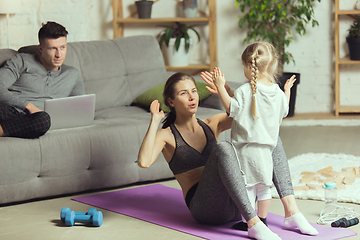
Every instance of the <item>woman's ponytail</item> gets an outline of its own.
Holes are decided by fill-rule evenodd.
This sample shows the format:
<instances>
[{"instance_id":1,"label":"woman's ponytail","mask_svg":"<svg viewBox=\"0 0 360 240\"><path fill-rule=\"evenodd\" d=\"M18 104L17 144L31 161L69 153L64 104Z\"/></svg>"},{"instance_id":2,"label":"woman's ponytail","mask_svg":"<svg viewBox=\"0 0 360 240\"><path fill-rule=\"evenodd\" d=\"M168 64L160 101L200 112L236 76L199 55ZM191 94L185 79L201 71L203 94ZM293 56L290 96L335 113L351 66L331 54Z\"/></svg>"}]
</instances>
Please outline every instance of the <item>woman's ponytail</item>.
<instances>
[{"instance_id":1,"label":"woman's ponytail","mask_svg":"<svg viewBox=\"0 0 360 240\"><path fill-rule=\"evenodd\" d=\"M162 128L164 129L168 127L175 122L176 118L176 113L174 108L171 108L171 111L168 113L167 113L165 118L162 123L163 123L163 124Z\"/></svg>"}]
</instances>

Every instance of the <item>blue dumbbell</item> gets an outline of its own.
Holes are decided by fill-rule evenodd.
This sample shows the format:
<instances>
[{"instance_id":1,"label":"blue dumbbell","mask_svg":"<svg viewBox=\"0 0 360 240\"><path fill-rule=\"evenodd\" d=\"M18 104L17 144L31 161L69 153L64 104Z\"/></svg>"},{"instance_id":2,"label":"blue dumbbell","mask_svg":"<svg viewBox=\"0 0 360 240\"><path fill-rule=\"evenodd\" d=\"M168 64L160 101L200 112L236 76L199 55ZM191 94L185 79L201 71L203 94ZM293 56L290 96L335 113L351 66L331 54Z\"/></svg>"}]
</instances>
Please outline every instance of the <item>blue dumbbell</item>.
<instances>
[{"instance_id":1,"label":"blue dumbbell","mask_svg":"<svg viewBox=\"0 0 360 240\"><path fill-rule=\"evenodd\" d=\"M65 216L65 224L68 226L74 226L75 222L86 223L92 223L94 226L99 227L102 225L103 219L103 215L101 211L94 211L90 214L92 215L76 215L74 211L68 211Z\"/></svg>"},{"instance_id":2,"label":"blue dumbbell","mask_svg":"<svg viewBox=\"0 0 360 240\"><path fill-rule=\"evenodd\" d=\"M67 212L72 210L69 209L71 208L65 207L63 208L62 209L60 213L60 218L63 223L65 223L65 217ZM93 212L98 210L95 208L91 208L87 211L89 212L75 212L75 215L91 215L92 211Z\"/></svg>"}]
</instances>

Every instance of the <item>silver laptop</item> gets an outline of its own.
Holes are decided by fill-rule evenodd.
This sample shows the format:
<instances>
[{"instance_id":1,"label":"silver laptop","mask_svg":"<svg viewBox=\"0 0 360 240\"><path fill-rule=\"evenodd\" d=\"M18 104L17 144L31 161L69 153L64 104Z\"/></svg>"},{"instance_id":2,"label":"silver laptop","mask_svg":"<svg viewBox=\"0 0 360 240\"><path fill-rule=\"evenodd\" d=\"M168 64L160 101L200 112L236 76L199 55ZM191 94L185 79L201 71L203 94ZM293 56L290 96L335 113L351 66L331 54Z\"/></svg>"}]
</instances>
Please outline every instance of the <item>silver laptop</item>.
<instances>
[{"instance_id":1,"label":"silver laptop","mask_svg":"<svg viewBox=\"0 0 360 240\"><path fill-rule=\"evenodd\" d=\"M89 94L85 95L75 96L55 99L45 100L44 110L50 115L51 119L51 126L50 130L66 128L83 126L92 125L94 120L95 108L95 94Z\"/></svg>"}]
</instances>

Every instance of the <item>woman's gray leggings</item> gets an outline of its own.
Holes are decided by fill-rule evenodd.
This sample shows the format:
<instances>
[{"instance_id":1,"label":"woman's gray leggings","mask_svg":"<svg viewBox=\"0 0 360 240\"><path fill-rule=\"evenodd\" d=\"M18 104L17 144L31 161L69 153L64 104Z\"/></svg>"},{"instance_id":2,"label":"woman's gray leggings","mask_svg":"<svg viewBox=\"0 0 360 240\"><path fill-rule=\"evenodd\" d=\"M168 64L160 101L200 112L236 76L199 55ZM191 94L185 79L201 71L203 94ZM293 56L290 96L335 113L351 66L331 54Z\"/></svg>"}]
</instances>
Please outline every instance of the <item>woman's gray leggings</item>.
<instances>
[{"instance_id":1,"label":"woman's gray leggings","mask_svg":"<svg viewBox=\"0 0 360 240\"><path fill-rule=\"evenodd\" d=\"M241 220L241 214L247 221L256 216L255 211L252 206L248 197L243 176L236 156L236 153L231 143L227 142L220 142L215 147L209 157L205 166L196 190L189 204L190 212L196 221L206 224L223 224L230 221ZM273 181L279 194L280 198L294 193L288 164L280 137L278 143L273 152Z\"/></svg>"}]
</instances>

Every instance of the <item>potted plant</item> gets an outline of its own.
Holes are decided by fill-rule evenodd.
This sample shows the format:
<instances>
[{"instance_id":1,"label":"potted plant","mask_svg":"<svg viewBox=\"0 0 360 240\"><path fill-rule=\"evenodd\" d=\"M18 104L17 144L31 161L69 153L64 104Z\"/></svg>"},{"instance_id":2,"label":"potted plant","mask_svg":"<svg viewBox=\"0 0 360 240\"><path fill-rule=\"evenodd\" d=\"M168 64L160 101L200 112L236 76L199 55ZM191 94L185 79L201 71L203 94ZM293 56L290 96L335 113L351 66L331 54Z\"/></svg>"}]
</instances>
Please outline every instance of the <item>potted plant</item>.
<instances>
[{"instance_id":1,"label":"potted plant","mask_svg":"<svg viewBox=\"0 0 360 240\"><path fill-rule=\"evenodd\" d=\"M291 96L289 112L288 116L293 116L294 114L296 91L296 87L300 82L300 74L296 73L283 73L284 64L295 63L295 61L291 53L287 52L285 48L289 46L293 39L293 34L306 35L306 25L311 23L312 28L319 25L315 19L313 6L314 2L321 2L321 0L265 0L236 0L236 6L239 7L242 14L239 18L239 27L242 28L247 27L247 35L243 43L248 43L252 41L267 41L273 44L278 53L280 62L280 69L282 74L284 74L277 79L282 87L288 78L295 74L297 80L291 91Z\"/></svg>"},{"instance_id":2,"label":"potted plant","mask_svg":"<svg viewBox=\"0 0 360 240\"><path fill-rule=\"evenodd\" d=\"M179 67L184 66L189 66L189 52L191 41L190 37L188 33L189 29L196 33L199 42L200 40L200 35L194 28L178 22L175 22L175 25L166 27L166 29L161 32L159 38L160 36L159 43L161 49L164 44L167 46L167 52L168 64L171 66L175 66Z\"/></svg>"},{"instance_id":3,"label":"potted plant","mask_svg":"<svg viewBox=\"0 0 360 240\"><path fill-rule=\"evenodd\" d=\"M195 18L197 13L197 0L183 0L182 2L184 17L187 18Z\"/></svg>"},{"instance_id":4,"label":"potted plant","mask_svg":"<svg viewBox=\"0 0 360 240\"><path fill-rule=\"evenodd\" d=\"M348 38L347 36L346 40L348 44L350 56L350 60L360 60L360 17L355 17L357 18L353 23L348 31L349 33Z\"/></svg>"},{"instance_id":5,"label":"potted plant","mask_svg":"<svg viewBox=\"0 0 360 240\"><path fill-rule=\"evenodd\" d=\"M140 1L135 1L135 4L137 8L138 16L139 18L144 19L151 18L151 14L152 6L154 2L153 1L143 0L138 0Z\"/></svg>"}]
</instances>

